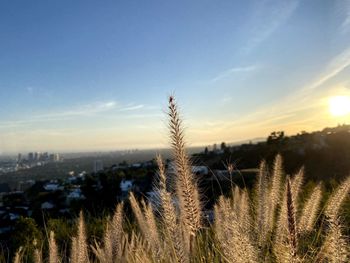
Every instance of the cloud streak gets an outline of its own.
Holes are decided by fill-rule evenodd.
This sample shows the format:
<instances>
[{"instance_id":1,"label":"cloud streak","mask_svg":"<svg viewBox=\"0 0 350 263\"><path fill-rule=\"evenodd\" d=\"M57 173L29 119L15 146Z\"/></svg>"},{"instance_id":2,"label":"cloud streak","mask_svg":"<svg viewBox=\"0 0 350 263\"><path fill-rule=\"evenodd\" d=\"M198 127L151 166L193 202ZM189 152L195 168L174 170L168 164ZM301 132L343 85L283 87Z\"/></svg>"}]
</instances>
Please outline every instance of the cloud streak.
<instances>
[{"instance_id":1,"label":"cloud streak","mask_svg":"<svg viewBox=\"0 0 350 263\"><path fill-rule=\"evenodd\" d=\"M346 68L350 65L350 47L349 47L334 58L331 61L328 65L324 73L315 81L307 87L305 88L308 89L314 89L319 87L325 83L329 80L337 75Z\"/></svg>"},{"instance_id":2,"label":"cloud streak","mask_svg":"<svg viewBox=\"0 0 350 263\"><path fill-rule=\"evenodd\" d=\"M205 124L196 123L193 132L194 141L200 138L208 142L215 142L215 140L229 140L234 137L239 140L252 138L270 132L275 129L284 129L290 132L296 132L302 130L322 128L334 121L328 114L326 98L333 94L344 93L346 90L333 87L326 89L323 88L329 81L345 70L350 66L350 47L341 52L328 62L323 72L320 72L317 78L308 84L303 86L293 93L267 106L265 105L259 110L241 116L232 122L222 120L220 121L216 120L214 123L208 122ZM220 136L220 138L215 137Z\"/></svg>"},{"instance_id":3,"label":"cloud streak","mask_svg":"<svg viewBox=\"0 0 350 263\"><path fill-rule=\"evenodd\" d=\"M72 107L69 109L61 110L44 114L34 115L27 118L11 121L0 121L0 129L16 128L37 123L41 123L68 120L83 117L91 117L96 116L103 113L114 112L117 114L118 112L122 112L129 115L133 112L145 107L141 104L135 105L130 104L126 106L121 106L115 101L107 101L105 102L96 102ZM132 119L139 115L132 114ZM144 116L145 114L141 115Z\"/></svg>"},{"instance_id":4,"label":"cloud streak","mask_svg":"<svg viewBox=\"0 0 350 263\"><path fill-rule=\"evenodd\" d=\"M233 74L240 73L246 73L255 71L258 68L254 65L249 65L251 66L234 67L224 71L220 73L215 77L210 80L212 82L216 82L223 79L228 77Z\"/></svg>"},{"instance_id":5,"label":"cloud streak","mask_svg":"<svg viewBox=\"0 0 350 263\"><path fill-rule=\"evenodd\" d=\"M341 1L341 9L343 10L344 14L344 18L342 23L340 27L340 29L341 33L345 34L349 32L350 28L350 0L345 0L347 1Z\"/></svg>"},{"instance_id":6,"label":"cloud streak","mask_svg":"<svg viewBox=\"0 0 350 263\"><path fill-rule=\"evenodd\" d=\"M282 25L287 21L298 7L299 2L295 0L288 1L259 1L256 9L252 16L254 20L252 27L253 29L253 37L249 39L247 45L243 48L243 52L248 53L257 46L268 38Z\"/></svg>"}]
</instances>

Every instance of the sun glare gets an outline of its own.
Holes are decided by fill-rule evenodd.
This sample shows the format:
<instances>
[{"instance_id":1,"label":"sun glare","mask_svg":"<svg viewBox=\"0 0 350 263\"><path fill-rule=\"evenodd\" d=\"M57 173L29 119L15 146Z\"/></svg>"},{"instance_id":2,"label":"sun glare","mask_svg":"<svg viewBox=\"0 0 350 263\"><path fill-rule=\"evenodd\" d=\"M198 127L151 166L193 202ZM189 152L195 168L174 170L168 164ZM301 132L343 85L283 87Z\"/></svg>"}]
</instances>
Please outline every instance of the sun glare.
<instances>
[{"instance_id":1,"label":"sun glare","mask_svg":"<svg viewBox=\"0 0 350 263\"><path fill-rule=\"evenodd\" d=\"M334 116L343 116L349 114L350 114L350 96L334 96L329 99L329 109L330 113Z\"/></svg>"}]
</instances>

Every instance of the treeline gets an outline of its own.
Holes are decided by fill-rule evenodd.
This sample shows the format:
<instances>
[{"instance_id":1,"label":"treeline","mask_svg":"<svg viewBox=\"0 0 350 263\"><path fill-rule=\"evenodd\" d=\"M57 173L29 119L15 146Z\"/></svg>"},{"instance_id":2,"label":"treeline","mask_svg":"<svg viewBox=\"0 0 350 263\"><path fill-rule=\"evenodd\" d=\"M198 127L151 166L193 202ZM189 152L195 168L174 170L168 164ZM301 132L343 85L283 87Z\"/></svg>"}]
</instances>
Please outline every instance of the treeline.
<instances>
[{"instance_id":1,"label":"treeline","mask_svg":"<svg viewBox=\"0 0 350 263\"><path fill-rule=\"evenodd\" d=\"M318 181L322 180L328 182L332 180L338 181L342 179L350 173L350 125L342 125L334 128L326 128L321 131L309 133L303 132L293 136L286 136L283 131L276 132L272 132L264 142L243 144L239 146L227 146L223 142L219 150L211 150L205 149L202 153L194 155L194 159L197 164L206 165L213 169L225 169L228 164L233 164L235 168L239 170L258 167L261 160L264 159L271 164L275 155L280 153L284 159L284 168L287 174L294 174L301 166L305 167L307 177L306 180L311 180Z\"/></svg>"}]
</instances>

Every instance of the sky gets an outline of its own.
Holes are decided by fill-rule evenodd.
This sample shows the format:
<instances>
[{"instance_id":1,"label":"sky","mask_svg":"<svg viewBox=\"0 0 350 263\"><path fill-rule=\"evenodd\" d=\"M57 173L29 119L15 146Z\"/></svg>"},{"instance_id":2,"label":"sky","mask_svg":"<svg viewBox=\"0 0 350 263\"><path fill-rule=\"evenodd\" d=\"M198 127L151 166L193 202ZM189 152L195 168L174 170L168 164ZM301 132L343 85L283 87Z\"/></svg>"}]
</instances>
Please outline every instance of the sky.
<instances>
[{"instance_id":1,"label":"sky","mask_svg":"<svg viewBox=\"0 0 350 263\"><path fill-rule=\"evenodd\" d=\"M318 0L302 1L295 0L211 1L207 0L189 1L115 1L66 0L58 1L34 1L4 0L0 3L0 154L33 151L53 151L62 152L112 150L136 148L163 148L169 145L166 113L168 96L174 94L179 105L189 146L206 145L223 141L232 142L268 136L271 131L282 130L291 135L301 131L312 131L350 121L350 116L335 117L330 114L328 107L329 98L333 96L350 96L350 0Z\"/></svg>"}]
</instances>

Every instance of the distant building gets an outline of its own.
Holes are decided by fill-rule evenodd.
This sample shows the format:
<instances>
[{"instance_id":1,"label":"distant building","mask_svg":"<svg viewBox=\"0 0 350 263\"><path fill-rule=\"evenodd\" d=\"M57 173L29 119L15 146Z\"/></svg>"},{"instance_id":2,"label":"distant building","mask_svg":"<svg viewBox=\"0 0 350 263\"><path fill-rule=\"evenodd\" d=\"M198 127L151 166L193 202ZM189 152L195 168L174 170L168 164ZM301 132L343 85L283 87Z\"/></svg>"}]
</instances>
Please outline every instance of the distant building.
<instances>
[{"instance_id":1,"label":"distant building","mask_svg":"<svg viewBox=\"0 0 350 263\"><path fill-rule=\"evenodd\" d=\"M131 180L127 180L123 179L120 183L120 188L122 192L129 192L131 189L133 185L133 181Z\"/></svg>"},{"instance_id":2,"label":"distant building","mask_svg":"<svg viewBox=\"0 0 350 263\"><path fill-rule=\"evenodd\" d=\"M80 200L85 199L85 197L82 193L81 189L79 188L73 188L73 190L72 188L67 196L67 200L68 204L73 200Z\"/></svg>"},{"instance_id":3,"label":"distant building","mask_svg":"<svg viewBox=\"0 0 350 263\"><path fill-rule=\"evenodd\" d=\"M34 155L34 160L36 161L40 161L41 159L42 153L40 152L35 152Z\"/></svg>"},{"instance_id":4,"label":"distant building","mask_svg":"<svg viewBox=\"0 0 350 263\"><path fill-rule=\"evenodd\" d=\"M140 163L135 163L131 164L131 167L134 168L141 168L142 166L142 164Z\"/></svg>"},{"instance_id":5,"label":"distant building","mask_svg":"<svg viewBox=\"0 0 350 263\"><path fill-rule=\"evenodd\" d=\"M17 163L21 163L22 159L22 155L23 154L19 153L18 152Z\"/></svg>"},{"instance_id":6,"label":"distant building","mask_svg":"<svg viewBox=\"0 0 350 263\"><path fill-rule=\"evenodd\" d=\"M59 154L57 153L55 154L50 154L48 158L49 161L54 162L59 162L61 159Z\"/></svg>"},{"instance_id":7,"label":"distant building","mask_svg":"<svg viewBox=\"0 0 350 263\"><path fill-rule=\"evenodd\" d=\"M52 191L63 190L58 183L48 183L44 185L44 189L47 191Z\"/></svg>"},{"instance_id":8,"label":"distant building","mask_svg":"<svg viewBox=\"0 0 350 263\"><path fill-rule=\"evenodd\" d=\"M54 162L59 162L60 160L61 159L59 154L57 153L55 154L54 155Z\"/></svg>"},{"instance_id":9,"label":"distant building","mask_svg":"<svg viewBox=\"0 0 350 263\"><path fill-rule=\"evenodd\" d=\"M45 210L48 209L52 209L56 206L52 203L50 202L45 202L41 204L41 209Z\"/></svg>"},{"instance_id":10,"label":"distant building","mask_svg":"<svg viewBox=\"0 0 350 263\"><path fill-rule=\"evenodd\" d=\"M48 152L44 152L41 157L41 160L44 161L48 161L49 160L49 156Z\"/></svg>"},{"instance_id":11,"label":"distant building","mask_svg":"<svg viewBox=\"0 0 350 263\"><path fill-rule=\"evenodd\" d=\"M103 171L103 164L102 160L95 160L94 163L93 171L96 173L102 171Z\"/></svg>"},{"instance_id":12,"label":"distant building","mask_svg":"<svg viewBox=\"0 0 350 263\"><path fill-rule=\"evenodd\" d=\"M204 166L192 166L192 173L198 175L208 175L209 172L208 167Z\"/></svg>"},{"instance_id":13,"label":"distant building","mask_svg":"<svg viewBox=\"0 0 350 263\"><path fill-rule=\"evenodd\" d=\"M29 162L33 162L34 160L34 154L35 153L32 152L28 153L28 160Z\"/></svg>"}]
</instances>

